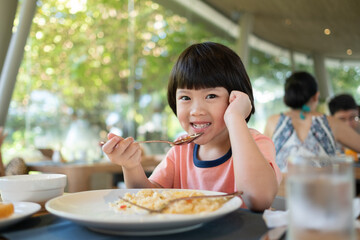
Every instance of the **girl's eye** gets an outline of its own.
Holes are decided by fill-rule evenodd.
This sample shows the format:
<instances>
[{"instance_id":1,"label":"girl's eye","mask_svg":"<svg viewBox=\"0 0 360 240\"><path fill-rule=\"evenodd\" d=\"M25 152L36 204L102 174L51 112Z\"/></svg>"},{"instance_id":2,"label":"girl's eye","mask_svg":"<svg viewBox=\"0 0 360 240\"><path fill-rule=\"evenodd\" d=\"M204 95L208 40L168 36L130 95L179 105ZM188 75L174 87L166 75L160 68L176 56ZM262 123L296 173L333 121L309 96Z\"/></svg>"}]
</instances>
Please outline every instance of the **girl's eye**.
<instances>
[{"instance_id":1,"label":"girl's eye","mask_svg":"<svg viewBox=\"0 0 360 240\"><path fill-rule=\"evenodd\" d=\"M205 97L208 99L212 99L218 97L214 94L210 94Z\"/></svg>"},{"instance_id":2,"label":"girl's eye","mask_svg":"<svg viewBox=\"0 0 360 240\"><path fill-rule=\"evenodd\" d=\"M182 96L178 99L181 100L189 100L191 99L187 96Z\"/></svg>"}]
</instances>

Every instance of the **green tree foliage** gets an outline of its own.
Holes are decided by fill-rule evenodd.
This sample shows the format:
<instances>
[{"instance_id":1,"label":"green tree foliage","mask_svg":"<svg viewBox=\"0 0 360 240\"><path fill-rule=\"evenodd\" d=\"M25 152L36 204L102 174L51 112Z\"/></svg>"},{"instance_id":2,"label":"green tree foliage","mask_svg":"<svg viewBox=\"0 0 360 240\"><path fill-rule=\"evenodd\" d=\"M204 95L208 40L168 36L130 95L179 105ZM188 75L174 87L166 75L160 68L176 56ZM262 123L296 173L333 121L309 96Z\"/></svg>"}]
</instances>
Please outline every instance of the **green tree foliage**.
<instances>
[{"instance_id":1,"label":"green tree foliage","mask_svg":"<svg viewBox=\"0 0 360 240\"><path fill-rule=\"evenodd\" d=\"M134 127L139 129L153 120L154 114L161 114L162 137L174 137L180 130L166 100L166 89L169 73L179 54L193 42L216 41L232 47L234 43L220 36L216 36L209 32L201 25L195 24L151 1L145 0L89 0L85 1L63 0L39 0L37 9L25 50L25 55L19 73L6 126L9 136L6 144L16 150L23 148L26 144L33 145L39 135L52 135L56 138L62 138L74 117L80 116L88 121L93 127L107 132L106 118L112 113L119 113L122 127L127 128L127 122L135 123ZM269 115L285 110L282 101L282 92L284 80L291 72L289 60L283 57L276 57L251 48L248 72L254 88L257 112L249 124L261 129ZM358 102L359 89L360 73L359 67L329 68L335 91L348 90L355 95ZM44 93L51 95L55 98L40 98ZM296 66L301 69L309 70L309 66ZM138 136L133 137L147 138L147 136ZM48 99L54 99L49 104Z\"/></svg>"},{"instance_id":2,"label":"green tree foliage","mask_svg":"<svg viewBox=\"0 0 360 240\"><path fill-rule=\"evenodd\" d=\"M160 113L165 117L164 124L169 125L173 118L169 118L173 113L167 108L166 89L169 73L179 54L193 42L212 41L222 42L229 45L226 41L209 33L201 26L189 23L186 18L176 15L151 1L106 0L70 1L47 0L39 2L25 50L24 60L20 69L11 108L17 112L9 115L7 126L12 137L19 136L14 141L24 143L24 138L33 143L37 135L46 133L56 128L58 135L63 135L73 116L80 115L92 124L106 131L105 120L109 113L115 111L120 113L125 121L134 121L137 127L151 120L154 112ZM34 94L43 91L49 92L62 101L58 103L58 108L47 112L41 107L38 114L26 113L34 102ZM124 94L128 99L124 102L112 102L111 96ZM140 106L141 100L145 95L151 97L149 102ZM164 133L174 137L177 132L171 131ZM130 4L134 3L132 10Z\"/></svg>"},{"instance_id":3,"label":"green tree foliage","mask_svg":"<svg viewBox=\"0 0 360 240\"><path fill-rule=\"evenodd\" d=\"M334 91L335 94L348 93L352 95L355 99L359 106L360 104L360 63L359 65L354 67L350 67L345 65L343 65L337 68L328 68L329 76L330 74L331 81Z\"/></svg>"}]
</instances>

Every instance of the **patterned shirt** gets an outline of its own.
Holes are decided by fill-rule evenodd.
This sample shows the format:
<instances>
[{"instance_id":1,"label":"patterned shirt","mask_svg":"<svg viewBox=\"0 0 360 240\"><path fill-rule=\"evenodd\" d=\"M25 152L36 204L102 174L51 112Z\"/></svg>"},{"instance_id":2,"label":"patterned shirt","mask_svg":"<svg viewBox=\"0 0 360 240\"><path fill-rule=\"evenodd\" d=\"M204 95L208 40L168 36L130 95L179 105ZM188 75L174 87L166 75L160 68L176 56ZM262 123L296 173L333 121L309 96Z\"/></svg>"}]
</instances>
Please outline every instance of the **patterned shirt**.
<instances>
[{"instance_id":1,"label":"patterned shirt","mask_svg":"<svg viewBox=\"0 0 360 240\"><path fill-rule=\"evenodd\" d=\"M310 130L306 138L303 142L299 139L297 134L292 124L291 118L281 113L280 118L278 122L272 138L274 142L276 151L276 162L282 172L287 172L287 160L289 156L299 155L308 156L328 156L336 154L335 140L327 119L326 115L318 116L313 116L311 125Z\"/></svg>"}]
</instances>

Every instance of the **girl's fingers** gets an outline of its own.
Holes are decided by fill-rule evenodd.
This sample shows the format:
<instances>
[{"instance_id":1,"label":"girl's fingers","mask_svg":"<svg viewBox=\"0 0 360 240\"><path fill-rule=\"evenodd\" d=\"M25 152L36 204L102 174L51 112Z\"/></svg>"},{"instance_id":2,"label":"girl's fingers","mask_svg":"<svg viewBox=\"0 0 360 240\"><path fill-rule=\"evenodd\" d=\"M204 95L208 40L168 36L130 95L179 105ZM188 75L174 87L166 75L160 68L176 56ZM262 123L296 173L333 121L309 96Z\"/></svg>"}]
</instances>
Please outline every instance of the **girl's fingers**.
<instances>
[{"instance_id":1,"label":"girl's fingers","mask_svg":"<svg viewBox=\"0 0 360 240\"><path fill-rule=\"evenodd\" d=\"M133 152L134 150L131 151L132 147L131 145L134 141L135 140L131 137L124 139L120 137L115 135L116 136L111 136L110 140L109 140L103 145L103 149L104 153L109 154L116 150L117 154L125 155L124 156L125 158Z\"/></svg>"},{"instance_id":2,"label":"girl's fingers","mask_svg":"<svg viewBox=\"0 0 360 240\"><path fill-rule=\"evenodd\" d=\"M113 162L120 165L129 167L140 163L141 159L141 150L139 144L135 142L133 138L127 138L123 140L118 144L116 146L112 153L108 155L112 161Z\"/></svg>"},{"instance_id":3,"label":"girl's fingers","mask_svg":"<svg viewBox=\"0 0 360 240\"><path fill-rule=\"evenodd\" d=\"M109 138L107 139L110 139L114 137L120 137L113 133L108 133L107 137Z\"/></svg>"},{"instance_id":4,"label":"girl's fingers","mask_svg":"<svg viewBox=\"0 0 360 240\"><path fill-rule=\"evenodd\" d=\"M142 154L139 144L140 143L134 142L134 138L130 137L126 138L125 139L112 133L109 133L107 137L108 137L108 140L102 147L103 152L108 155L108 156L111 160L113 162L117 164L130 166L136 164L138 164L141 160L141 152Z\"/></svg>"},{"instance_id":5,"label":"girl's fingers","mask_svg":"<svg viewBox=\"0 0 360 240\"><path fill-rule=\"evenodd\" d=\"M111 152L116 148L117 148L118 145L122 140L123 139L115 135L110 138L109 139L102 147L103 152L107 154L113 153Z\"/></svg>"},{"instance_id":6,"label":"girl's fingers","mask_svg":"<svg viewBox=\"0 0 360 240\"><path fill-rule=\"evenodd\" d=\"M117 151L122 153L124 154L128 154L125 152L129 151L129 147L134 141L135 140L131 137L127 137L129 138L126 138L122 140L121 139L121 144L118 144L117 149Z\"/></svg>"},{"instance_id":7,"label":"girl's fingers","mask_svg":"<svg viewBox=\"0 0 360 240\"><path fill-rule=\"evenodd\" d=\"M233 91L230 93L229 99L229 103L231 103L233 101L235 97Z\"/></svg>"}]
</instances>

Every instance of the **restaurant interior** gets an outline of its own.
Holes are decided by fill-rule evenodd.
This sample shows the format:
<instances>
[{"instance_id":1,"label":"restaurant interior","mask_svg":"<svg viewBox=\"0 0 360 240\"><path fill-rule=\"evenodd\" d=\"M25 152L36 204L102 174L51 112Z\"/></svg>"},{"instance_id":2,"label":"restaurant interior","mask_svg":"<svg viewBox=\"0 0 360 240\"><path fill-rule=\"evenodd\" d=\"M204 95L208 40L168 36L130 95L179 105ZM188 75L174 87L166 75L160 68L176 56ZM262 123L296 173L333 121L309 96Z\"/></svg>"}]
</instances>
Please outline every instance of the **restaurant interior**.
<instances>
[{"instance_id":1,"label":"restaurant interior","mask_svg":"<svg viewBox=\"0 0 360 240\"><path fill-rule=\"evenodd\" d=\"M342 93L351 94L360 107L360 2L356 0L296 0L292 1L278 0L118 0L111 1L77 0L0 0L0 164L0 174L7 176L23 175L58 174L66 176L66 183L63 189L69 207L80 198L70 197L74 194L103 192L93 197L113 199L110 190L126 191L122 167L111 162L103 150L100 142L106 142L108 133L113 133L123 137L133 137L136 141L153 140L159 139L173 141L185 133L167 102L167 85L172 68L179 54L191 44L202 42L217 42L229 47L241 57L252 84L256 110L247 125L263 133L268 119L272 115L287 111L288 107L283 102L285 80L295 71L307 71L316 78L320 94L318 111L330 116L328 105L331 98ZM197 239L201 238L218 239L285 239L286 227L268 226L262 213L247 211L229 209L205 220L198 217L161 222L156 219L145 220L142 227L132 219L127 222L117 221L112 217L108 220L87 221L86 218L101 214L93 211L83 218L60 213L54 209L64 203L55 202L47 208L42 200L39 209L15 219L13 224L0 218L0 239L36 239L55 238L126 239ZM160 142L141 145L141 164L147 177L164 158L171 146ZM360 191L360 172L359 153L352 152L353 162L354 198ZM272 205L273 210L286 210L286 182L283 181ZM278 233L268 233L276 229ZM355 120L360 124L358 115Z\"/></svg>"}]
</instances>

